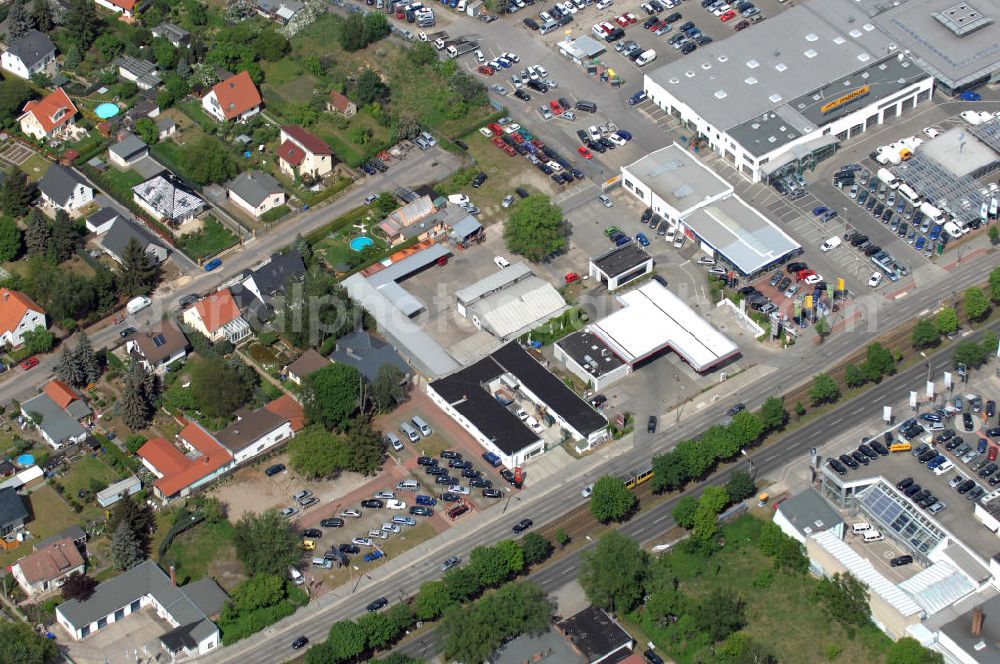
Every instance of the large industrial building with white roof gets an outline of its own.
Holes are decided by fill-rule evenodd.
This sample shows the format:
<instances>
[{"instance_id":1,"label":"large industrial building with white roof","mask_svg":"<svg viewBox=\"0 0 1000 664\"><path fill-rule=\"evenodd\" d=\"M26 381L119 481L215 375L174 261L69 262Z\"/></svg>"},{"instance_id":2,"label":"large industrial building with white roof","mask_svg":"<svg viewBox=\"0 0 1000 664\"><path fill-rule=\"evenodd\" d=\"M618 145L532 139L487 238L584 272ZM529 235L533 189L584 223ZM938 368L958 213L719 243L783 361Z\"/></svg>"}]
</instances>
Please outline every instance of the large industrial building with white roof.
<instances>
[{"instance_id":1,"label":"large industrial building with white roof","mask_svg":"<svg viewBox=\"0 0 1000 664\"><path fill-rule=\"evenodd\" d=\"M780 13L753 27L707 46L645 75L644 90L657 106L681 120L691 130L706 138L712 149L755 183L810 168L833 153L839 143L929 100L935 83L932 75L915 64L891 38L871 23L861 6L849 0L811 0Z\"/></svg>"}]
</instances>

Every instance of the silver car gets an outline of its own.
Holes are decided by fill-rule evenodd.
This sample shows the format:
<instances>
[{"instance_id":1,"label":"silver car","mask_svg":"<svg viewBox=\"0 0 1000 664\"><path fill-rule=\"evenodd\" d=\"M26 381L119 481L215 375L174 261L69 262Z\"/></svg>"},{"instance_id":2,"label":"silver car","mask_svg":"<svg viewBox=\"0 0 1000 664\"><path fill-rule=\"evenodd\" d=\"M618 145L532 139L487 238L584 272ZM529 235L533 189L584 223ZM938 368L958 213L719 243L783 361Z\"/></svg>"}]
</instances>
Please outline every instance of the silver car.
<instances>
[{"instance_id":1,"label":"silver car","mask_svg":"<svg viewBox=\"0 0 1000 664\"><path fill-rule=\"evenodd\" d=\"M597 196L598 200L607 208L611 208L614 204L612 200L607 195L602 193Z\"/></svg>"},{"instance_id":2,"label":"silver car","mask_svg":"<svg viewBox=\"0 0 1000 664\"><path fill-rule=\"evenodd\" d=\"M540 114L542 115L543 119L547 120L552 119L553 115L548 107L543 105L538 108Z\"/></svg>"}]
</instances>

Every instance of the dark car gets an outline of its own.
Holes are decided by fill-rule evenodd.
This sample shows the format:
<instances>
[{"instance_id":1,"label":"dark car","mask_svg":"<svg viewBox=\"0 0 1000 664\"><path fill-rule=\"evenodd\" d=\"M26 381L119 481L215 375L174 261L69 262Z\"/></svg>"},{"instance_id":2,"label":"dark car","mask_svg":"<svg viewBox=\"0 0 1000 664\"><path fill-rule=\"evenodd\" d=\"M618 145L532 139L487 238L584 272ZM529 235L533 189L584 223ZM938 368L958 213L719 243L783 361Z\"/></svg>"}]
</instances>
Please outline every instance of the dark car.
<instances>
[{"instance_id":1,"label":"dark car","mask_svg":"<svg viewBox=\"0 0 1000 664\"><path fill-rule=\"evenodd\" d=\"M462 498L459 494L448 492L443 492L440 497L442 501L447 502L457 502Z\"/></svg>"},{"instance_id":2,"label":"dark car","mask_svg":"<svg viewBox=\"0 0 1000 664\"><path fill-rule=\"evenodd\" d=\"M865 455L873 460L877 458L878 454L874 451L872 447L867 444L863 443L858 447L858 451Z\"/></svg>"},{"instance_id":3,"label":"dark car","mask_svg":"<svg viewBox=\"0 0 1000 664\"><path fill-rule=\"evenodd\" d=\"M996 438L1000 437L1000 427L995 427L988 429L984 432L987 437L992 438Z\"/></svg>"},{"instance_id":4,"label":"dark car","mask_svg":"<svg viewBox=\"0 0 1000 664\"><path fill-rule=\"evenodd\" d=\"M523 20L523 24L531 30L535 31L539 30L539 26L537 22L531 18L527 18Z\"/></svg>"},{"instance_id":5,"label":"dark car","mask_svg":"<svg viewBox=\"0 0 1000 664\"><path fill-rule=\"evenodd\" d=\"M345 543L338 546L339 551L346 554L356 554L360 552L359 546L352 543Z\"/></svg>"},{"instance_id":6,"label":"dark car","mask_svg":"<svg viewBox=\"0 0 1000 664\"><path fill-rule=\"evenodd\" d=\"M428 507L419 505L417 506L413 506L409 508L409 512L411 515L422 516L428 516L428 517L433 515L433 510Z\"/></svg>"},{"instance_id":7,"label":"dark car","mask_svg":"<svg viewBox=\"0 0 1000 664\"><path fill-rule=\"evenodd\" d=\"M425 473L430 476L448 475L448 469L438 466L430 466L425 469Z\"/></svg>"},{"instance_id":8,"label":"dark car","mask_svg":"<svg viewBox=\"0 0 1000 664\"><path fill-rule=\"evenodd\" d=\"M462 477L469 478L478 478L482 476L482 472L478 470L471 468L464 468L461 473Z\"/></svg>"},{"instance_id":9,"label":"dark car","mask_svg":"<svg viewBox=\"0 0 1000 664\"><path fill-rule=\"evenodd\" d=\"M423 466L438 466L438 460L431 457L422 456L417 458L417 464Z\"/></svg>"},{"instance_id":10,"label":"dark car","mask_svg":"<svg viewBox=\"0 0 1000 664\"><path fill-rule=\"evenodd\" d=\"M375 499L366 499L361 501L361 507L365 508L378 509L382 508L383 504L381 500Z\"/></svg>"},{"instance_id":11,"label":"dark car","mask_svg":"<svg viewBox=\"0 0 1000 664\"><path fill-rule=\"evenodd\" d=\"M197 302L200 298L197 294L189 294L184 296L179 300L179 304L182 308L186 308Z\"/></svg>"},{"instance_id":12,"label":"dark car","mask_svg":"<svg viewBox=\"0 0 1000 664\"><path fill-rule=\"evenodd\" d=\"M381 597L369 603L366 607L366 610L370 613L375 612L388 605L388 601L385 597Z\"/></svg>"},{"instance_id":13,"label":"dark car","mask_svg":"<svg viewBox=\"0 0 1000 664\"><path fill-rule=\"evenodd\" d=\"M519 534L531 527L533 523L531 519L526 518L517 522L512 528L512 532L515 534Z\"/></svg>"},{"instance_id":14,"label":"dark car","mask_svg":"<svg viewBox=\"0 0 1000 664\"><path fill-rule=\"evenodd\" d=\"M861 466L850 456L845 454L839 455L839 460L845 465L849 468L853 470L857 469Z\"/></svg>"},{"instance_id":15,"label":"dark car","mask_svg":"<svg viewBox=\"0 0 1000 664\"><path fill-rule=\"evenodd\" d=\"M664 660L658 655L648 648L643 654L644 657L649 664L664 664Z\"/></svg>"},{"instance_id":16,"label":"dark car","mask_svg":"<svg viewBox=\"0 0 1000 664\"><path fill-rule=\"evenodd\" d=\"M987 400L986 405L985 412L987 417L990 418L994 416L996 412L996 404L994 400Z\"/></svg>"},{"instance_id":17,"label":"dark car","mask_svg":"<svg viewBox=\"0 0 1000 664\"><path fill-rule=\"evenodd\" d=\"M324 528L336 528L343 527L345 523L343 519L339 518L328 518L321 520L320 525Z\"/></svg>"},{"instance_id":18,"label":"dark car","mask_svg":"<svg viewBox=\"0 0 1000 664\"><path fill-rule=\"evenodd\" d=\"M906 490L909 486L913 485L914 481L912 478L908 477L902 480L896 484L896 488L900 490Z\"/></svg>"},{"instance_id":19,"label":"dark car","mask_svg":"<svg viewBox=\"0 0 1000 664\"><path fill-rule=\"evenodd\" d=\"M126 338L130 336L136 332L136 328L132 327L126 327L119 332L121 338Z\"/></svg>"},{"instance_id":20,"label":"dark car","mask_svg":"<svg viewBox=\"0 0 1000 664\"><path fill-rule=\"evenodd\" d=\"M444 450L440 453L440 457L444 459L461 459L464 457L461 453L450 450Z\"/></svg>"},{"instance_id":21,"label":"dark car","mask_svg":"<svg viewBox=\"0 0 1000 664\"><path fill-rule=\"evenodd\" d=\"M918 484L913 484L903 491L903 492L906 497L911 497L923 490L923 488Z\"/></svg>"},{"instance_id":22,"label":"dark car","mask_svg":"<svg viewBox=\"0 0 1000 664\"><path fill-rule=\"evenodd\" d=\"M807 264L803 262L791 262L786 267L786 271L789 273L795 273L808 268Z\"/></svg>"},{"instance_id":23,"label":"dark car","mask_svg":"<svg viewBox=\"0 0 1000 664\"><path fill-rule=\"evenodd\" d=\"M901 555L890 560L890 566L895 567L907 565L913 563L913 557L910 555Z\"/></svg>"},{"instance_id":24,"label":"dark car","mask_svg":"<svg viewBox=\"0 0 1000 664\"><path fill-rule=\"evenodd\" d=\"M430 496L426 495L417 495L415 500L418 505L431 506L436 505L436 499Z\"/></svg>"},{"instance_id":25,"label":"dark car","mask_svg":"<svg viewBox=\"0 0 1000 664\"><path fill-rule=\"evenodd\" d=\"M737 403L726 411L725 414L728 417L733 417L738 413L744 411L746 408L745 404L741 403Z\"/></svg>"},{"instance_id":26,"label":"dark car","mask_svg":"<svg viewBox=\"0 0 1000 664\"><path fill-rule=\"evenodd\" d=\"M927 450L920 455L917 459L921 464L925 464L929 461L937 456L937 452L934 450Z\"/></svg>"},{"instance_id":27,"label":"dark car","mask_svg":"<svg viewBox=\"0 0 1000 664\"><path fill-rule=\"evenodd\" d=\"M487 175L483 172L479 172L473 179L471 184L473 188L479 188L487 179Z\"/></svg>"},{"instance_id":28,"label":"dark car","mask_svg":"<svg viewBox=\"0 0 1000 664\"><path fill-rule=\"evenodd\" d=\"M515 189L515 193L521 198L526 198L529 196L529 192L523 188L519 187Z\"/></svg>"},{"instance_id":29,"label":"dark car","mask_svg":"<svg viewBox=\"0 0 1000 664\"><path fill-rule=\"evenodd\" d=\"M510 484L515 486L516 482L516 479L514 474L511 470L507 469L502 469L501 474L502 478Z\"/></svg>"},{"instance_id":30,"label":"dark car","mask_svg":"<svg viewBox=\"0 0 1000 664\"><path fill-rule=\"evenodd\" d=\"M955 435L954 431L950 429L946 429L935 437L935 442L940 443L944 443L951 439Z\"/></svg>"},{"instance_id":31,"label":"dark car","mask_svg":"<svg viewBox=\"0 0 1000 664\"><path fill-rule=\"evenodd\" d=\"M471 468L471 462L466 460L460 459L450 459L448 465L449 468L458 469L462 469Z\"/></svg>"},{"instance_id":32,"label":"dark car","mask_svg":"<svg viewBox=\"0 0 1000 664\"><path fill-rule=\"evenodd\" d=\"M869 465L870 461L869 457L859 451L853 451L850 456L858 463L864 465Z\"/></svg>"},{"instance_id":33,"label":"dark car","mask_svg":"<svg viewBox=\"0 0 1000 664\"><path fill-rule=\"evenodd\" d=\"M302 531L302 536L306 538L319 538L323 536L323 532L319 529L313 528L309 528Z\"/></svg>"},{"instance_id":34,"label":"dark car","mask_svg":"<svg viewBox=\"0 0 1000 664\"><path fill-rule=\"evenodd\" d=\"M302 648L308 644L309 640L306 636L300 636L294 640L291 645L292 649L298 650Z\"/></svg>"},{"instance_id":35,"label":"dark car","mask_svg":"<svg viewBox=\"0 0 1000 664\"><path fill-rule=\"evenodd\" d=\"M492 487L492 482L486 478L480 477L470 478L469 486L473 488L488 488Z\"/></svg>"},{"instance_id":36,"label":"dark car","mask_svg":"<svg viewBox=\"0 0 1000 664\"><path fill-rule=\"evenodd\" d=\"M448 475L439 475L435 477L435 483L443 485L449 485L454 483L454 479Z\"/></svg>"},{"instance_id":37,"label":"dark car","mask_svg":"<svg viewBox=\"0 0 1000 664\"><path fill-rule=\"evenodd\" d=\"M974 430L974 425L972 415L967 412L963 414L963 426L966 432L970 432Z\"/></svg>"},{"instance_id":38,"label":"dark car","mask_svg":"<svg viewBox=\"0 0 1000 664\"><path fill-rule=\"evenodd\" d=\"M841 476L846 475L847 469L844 465L837 460L832 458L827 461L831 468Z\"/></svg>"},{"instance_id":39,"label":"dark car","mask_svg":"<svg viewBox=\"0 0 1000 664\"><path fill-rule=\"evenodd\" d=\"M493 488L484 488L482 491L482 496L488 498L498 498L502 497L502 493L499 489Z\"/></svg>"},{"instance_id":40,"label":"dark car","mask_svg":"<svg viewBox=\"0 0 1000 664\"><path fill-rule=\"evenodd\" d=\"M647 432L651 434L655 433L657 428L657 416L649 416L647 424Z\"/></svg>"},{"instance_id":41,"label":"dark car","mask_svg":"<svg viewBox=\"0 0 1000 664\"><path fill-rule=\"evenodd\" d=\"M881 442L877 441L873 441L869 443L869 444L873 450L882 456L889 456L889 450Z\"/></svg>"},{"instance_id":42,"label":"dark car","mask_svg":"<svg viewBox=\"0 0 1000 664\"><path fill-rule=\"evenodd\" d=\"M957 486L956 489L959 494L965 494L969 491L975 486L975 482L972 480L966 480Z\"/></svg>"},{"instance_id":43,"label":"dark car","mask_svg":"<svg viewBox=\"0 0 1000 664\"><path fill-rule=\"evenodd\" d=\"M530 94L525 91L521 89L519 89L514 92L514 96L519 99L523 101L527 102L531 100Z\"/></svg>"},{"instance_id":44,"label":"dark car","mask_svg":"<svg viewBox=\"0 0 1000 664\"><path fill-rule=\"evenodd\" d=\"M272 465L265 469L265 474L267 477L271 477L285 470L285 466L281 463Z\"/></svg>"}]
</instances>

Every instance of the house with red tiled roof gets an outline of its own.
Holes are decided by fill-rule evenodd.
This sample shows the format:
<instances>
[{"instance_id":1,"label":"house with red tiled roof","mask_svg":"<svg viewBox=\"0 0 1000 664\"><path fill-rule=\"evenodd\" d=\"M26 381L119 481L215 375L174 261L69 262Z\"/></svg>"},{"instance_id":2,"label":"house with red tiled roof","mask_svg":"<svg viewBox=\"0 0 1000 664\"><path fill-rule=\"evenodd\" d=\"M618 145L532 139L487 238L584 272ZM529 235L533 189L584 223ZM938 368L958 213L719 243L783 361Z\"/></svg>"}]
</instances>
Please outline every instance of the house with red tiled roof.
<instances>
[{"instance_id":1,"label":"house with red tiled roof","mask_svg":"<svg viewBox=\"0 0 1000 664\"><path fill-rule=\"evenodd\" d=\"M279 139L281 142L277 153L281 170L291 177L300 176L308 174L313 177L323 177L333 170L333 152L327 143L317 136L300 127L292 125L281 126Z\"/></svg>"},{"instance_id":2,"label":"house with red tiled roof","mask_svg":"<svg viewBox=\"0 0 1000 664\"><path fill-rule=\"evenodd\" d=\"M183 316L184 322L214 342L224 338L235 344L251 335L250 325L242 316L240 310L228 288L216 292L202 299L184 311Z\"/></svg>"},{"instance_id":3,"label":"house with red tiled roof","mask_svg":"<svg viewBox=\"0 0 1000 664\"><path fill-rule=\"evenodd\" d=\"M134 22L137 13L145 6L136 0L95 0L96 4L115 13L120 14L119 20L128 23Z\"/></svg>"},{"instance_id":4,"label":"house with red tiled roof","mask_svg":"<svg viewBox=\"0 0 1000 664\"><path fill-rule=\"evenodd\" d=\"M22 114L18 120L22 132L40 141L59 136L66 127L73 124L77 109L68 96L61 87L57 87L53 92L40 100L30 100L24 105Z\"/></svg>"},{"instance_id":5,"label":"house with red tiled roof","mask_svg":"<svg viewBox=\"0 0 1000 664\"><path fill-rule=\"evenodd\" d=\"M341 93L335 90L331 90L329 94L327 105L327 110L333 112L339 113L347 117L351 117L355 115L357 111L357 107L355 103Z\"/></svg>"},{"instance_id":6,"label":"house with red tiled roof","mask_svg":"<svg viewBox=\"0 0 1000 664\"><path fill-rule=\"evenodd\" d=\"M11 573L28 596L34 596L60 587L70 575L85 572L85 560L73 540L65 538L54 542L21 559L11 567Z\"/></svg>"},{"instance_id":7,"label":"house with red tiled roof","mask_svg":"<svg viewBox=\"0 0 1000 664\"><path fill-rule=\"evenodd\" d=\"M17 347L23 344L24 340L23 335L27 332L40 328L46 329L46 312L28 297L22 293L5 288L0 288L0 344Z\"/></svg>"},{"instance_id":8,"label":"house with red tiled roof","mask_svg":"<svg viewBox=\"0 0 1000 664\"><path fill-rule=\"evenodd\" d=\"M293 433L296 433L304 427L305 423L305 419L303 406L290 395L286 394L266 404L264 408L273 412L287 419L290 423Z\"/></svg>"},{"instance_id":9,"label":"house with red tiled roof","mask_svg":"<svg viewBox=\"0 0 1000 664\"><path fill-rule=\"evenodd\" d=\"M236 412L236 420L217 433L216 438L233 455L235 463L239 464L255 457L292 438L301 427L304 420L304 411L302 406L288 395L284 396L256 410L242 409Z\"/></svg>"},{"instance_id":10,"label":"house with red tiled roof","mask_svg":"<svg viewBox=\"0 0 1000 664\"><path fill-rule=\"evenodd\" d=\"M150 439L137 452L144 466L158 478L153 485L155 495L165 503L188 495L196 489L216 479L234 466L233 455L210 433L197 423L189 422L177 436L177 442L183 450L163 438Z\"/></svg>"},{"instance_id":11,"label":"house with red tiled roof","mask_svg":"<svg viewBox=\"0 0 1000 664\"><path fill-rule=\"evenodd\" d=\"M242 122L261 111L262 100L258 89L246 70L224 80L212 87L202 99L203 110L219 122L226 122L231 121Z\"/></svg>"}]
</instances>

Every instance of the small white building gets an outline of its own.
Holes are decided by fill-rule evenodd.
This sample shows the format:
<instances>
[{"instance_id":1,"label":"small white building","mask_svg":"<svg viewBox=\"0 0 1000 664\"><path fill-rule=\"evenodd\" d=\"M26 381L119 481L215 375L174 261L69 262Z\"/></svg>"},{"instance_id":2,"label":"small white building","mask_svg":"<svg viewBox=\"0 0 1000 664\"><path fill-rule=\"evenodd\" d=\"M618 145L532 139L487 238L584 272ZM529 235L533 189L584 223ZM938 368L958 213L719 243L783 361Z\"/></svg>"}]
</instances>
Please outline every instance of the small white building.
<instances>
[{"instance_id":1,"label":"small white building","mask_svg":"<svg viewBox=\"0 0 1000 664\"><path fill-rule=\"evenodd\" d=\"M619 247L615 247L598 256L589 260L588 273L590 277L606 284L609 291L613 291L653 271L654 261L643 248L633 241Z\"/></svg>"},{"instance_id":2,"label":"small white building","mask_svg":"<svg viewBox=\"0 0 1000 664\"><path fill-rule=\"evenodd\" d=\"M843 539L845 532L845 524L839 514L814 489L808 489L776 504L773 520L785 534L805 545L807 536L823 531L829 531L839 539Z\"/></svg>"},{"instance_id":3,"label":"small white building","mask_svg":"<svg viewBox=\"0 0 1000 664\"><path fill-rule=\"evenodd\" d=\"M102 507L108 507L115 504L125 495L133 495L139 492L143 485L136 475L132 475L127 478L111 485L96 494L97 502Z\"/></svg>"},{"instance_id":4,"label":"small white building","mask_svg":"<svg viewBox=\"0 0 1000 664\"><path fill-rule=\"evenodd\" d=\"M0 65L5 70L23 79L30 79L34 74L44 73L47 67L55 62L56 52L55 44L44 34L34 29L28 31L18 40L10 44L7 51L0 54Z\"/></svg>"},{"instance_id":5,"label":"small white building","mask_svg":"<svg viewBox=\"0 0 1000 664\"><path fill-rule=\"evenodd\" d=\"M94 199L94 189L73 169L57 164L52 164L38 183L38 188L41 194L43 201L54 208L71 213L91 203Z\"/></svg>"},{"instance_id":6,"label":"small white building","mask_svg":"<svg viewBox=\"0 0 1000 664\"><path fill-rule=\"evenodd\" d=\"M118 142L111 146L108 150L109 160L118 167L125 169L129 168L137 162L149 155L149 149L146 143L140 138L134 134L128 133Z\"/></svg>"},{"instance_id":7,"label":"small white building","mask_svg":"<svg viewBox=\"0 0 1000 664\"><path fill-rule=\"evenodd\" d=\"M228 198L240 208L255 218L259 218L268 212L284 204L286 200L286 195L281 186L271 175L258 170L243 171L226 185Z\"/></svg>"},{"instance_id":8,"label":"small white building","mask_svg":"<svg viewBox=\"0 0 1000 664\"><path fill-rule=\"evenodd\" d=\"M24 342L24 334L35 329L43 329L47 328L45 311L28 297L22 293L5 288L0 288L0 343L15 347L21 346Z\"/></svg>"},{"instance_id":9,"label":"small white building","mask_svg":"<svg viewBox=\"0 0 1000 664\"><path fill-rule=\"evenodd\" d=\"M222 446L229 450L237 464L260 455L275 446L292 438L295 432L291 420L287 417L264 406L256 410L242 409L235 414L236 420L222 430L216 433L216 437Z\"/></svg>"},{"instance_id":10,"label":"small white building","mask_svg":"<svg viewBox=\"0 0 1000 664\"><path fill-rule=\"evenodd\" d=\"M456 292L456 307L459 314L470 320L477 329L483 330L503 341L518 337L564 312L569 306L551 283L534 275L526 263L520 261Z\"/></svg>"},{"instance_id":11,"label":"small white building","mask_svg":"<svg viewBox=\"0 0 1000 664\"><path fill-rule=\"evenodd\" d=\"M11 568L11 572L18 584L30 598L58 588L73 574L82 574L85 569L85 560L72 539L60 539L49 544L18 561Z\"/></svg>"}]
</instances>

